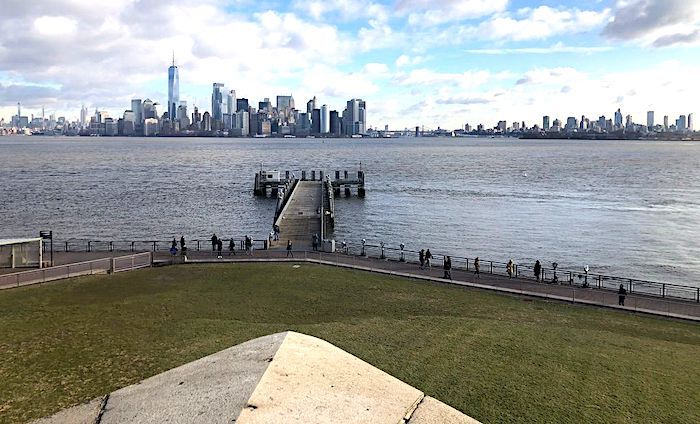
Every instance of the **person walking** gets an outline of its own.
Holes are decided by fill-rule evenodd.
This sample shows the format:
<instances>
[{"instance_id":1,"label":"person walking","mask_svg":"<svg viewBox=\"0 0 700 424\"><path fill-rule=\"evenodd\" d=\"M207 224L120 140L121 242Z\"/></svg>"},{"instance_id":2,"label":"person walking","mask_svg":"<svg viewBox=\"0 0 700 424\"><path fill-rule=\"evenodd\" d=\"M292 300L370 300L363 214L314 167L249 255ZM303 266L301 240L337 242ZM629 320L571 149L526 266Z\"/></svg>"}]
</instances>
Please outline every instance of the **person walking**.
<instances>
[{"instance_id":1,"label":"person walking","mask_svg":"<svg viewBox=\"0 0 700 424\"><path fill-rule=\"evenodd\" d=\"M288 240L287 247L286 246L287 253L286 257L290 257L294 258L292 250L292 244L291 240Z\"/></svg>"},{"instance_id":2,"label":"person walking","mask_svg":"<svg viewBox=\"0 0 700 424\"><path fill-rule=\"evenodd\" d=\"M246 236L245 242L245 246L247 255L252 256L252 237Z\"/></svg>"},{"instance_id":3,"label":"person walking","mask_svg":"<svg viewBox=\"0 0 700 424\"><path fill-rule=\"evenodd\" d=\"M174 236L171 245L170 252L173 256L177 254L178 249L177 248L177 242L175 238Z\"/></svg>"},{"instance_id":4,"label":"person walking","mask_svg":"<svg viewBox=\"0 0 700 424\"><path fill-rule=\"evenodd\" d=\"M540 276L542 269L541 270L541 265L539 260L536 260L536 262L534 266L534 273L537 282L540 282Z\"/></svg>"},{"instance_id":5,"label":"person walking","mask_svg":"<svg viewBox=\"0 0 700 424\"><path fill-rule=\"evenodd\" d=\"M279 241L279 238L280 230L279 226L275 224L273 227L274 235L273 240L275 241Z\"/></svg>"},{"instance_id":6,"label":"person walking","mask_svg":"<svg viewBox=\"0 0 700 424\"><path fill-rule=\"evenodd\" d=\"M218 239L217 242L217 248L218 258L221 259L222 257L223 242L222 239Z\"/></svg>"},{"instance_id":7,"label":"person walking","mask_svg":"<svg viewBox=\"0 0 700 424\"><path fill-rule=\"evenodd\" d=\"M420 269L423 270L425 265L425 250L423 249L421 249L419 253L419 257Z\"/></svg>"},{"instance_id":8,"label":"person walking","mask_svg":"<svg viewBox=\"0 0 700 424\"><path fill-rule=\"evenodd\" d=\"M312 248L313 246L313 251L318 251L318 236L319 235L315 234L313 236Z\"/></svg>"},{"instance_id":9,"label":"person walking","mask_svg":"<svg viewBox=\"0 0 700 424\"><path fill-rule=\"evenodd\" d=\"M444 272L444 276L443 278L452 280L451 273L451 257L447 255L444 259L443 264Z\"/></svg>"},{"instance_id":10,"label":"person walking","mask_svg":"<svg viewBox=\"0 0 700 424\"><path fill-rule=\"evenodd\" d=\"M509 259L506 268L509 278L512 278L514 269L514 264L512 260L513 259Z\"/></svg>"},{"instance_id":11,"label":"person walking","mask_svg":"<svg viewBox=\"0 0 700 424\"><path fill-rule=\"evenodd\" d=\"M618 305L623 306L624 306L627 292L623 284L620 284L618 292L619 297L618 298Z\"/></svg>"},{"instance_id":12,"label":"person walking","mask_svg":"<svg viewBox=\"0 0 700 424\"><path fill-rule=\"evenodd\" d=\"M431 268L431 260L433 256L429 249L427 249L425 255L426 267L427 265L428 270L432 269Z\"/></svg>"},{"instance_id":13,"label":"person walking","mask_svg":"<svg viewBox=\"0 0 700 424\"><path fill-rule=\"evenodd\" d=\"M475 271L474 272L477 278L480 278L480 260L477 256L474 260L474 267Z\"/></svg>"},{"instance_id":14,"label":"person walking","mask_svg":"<svg viewBox=\"0 0 700 424\"><path fill-rule=\"evenodd\" d=\"M212 247L212 251L213 253L216 249L218 245L218 238L215 233L214 233L212 237L211 236Z\"/></svg>"},{"instance_id":15,"label":"person walking","mask_svg":"<svg viewBox=\"0 0 700 424\"><path fill-rule=\"evenodd\" d=\"M235 250L235 243L233 237L232 237L229 242L229 247L228 245L229 251L229 256L234 255L234 256L236 255Z\"/></svg>"}]
</instances>

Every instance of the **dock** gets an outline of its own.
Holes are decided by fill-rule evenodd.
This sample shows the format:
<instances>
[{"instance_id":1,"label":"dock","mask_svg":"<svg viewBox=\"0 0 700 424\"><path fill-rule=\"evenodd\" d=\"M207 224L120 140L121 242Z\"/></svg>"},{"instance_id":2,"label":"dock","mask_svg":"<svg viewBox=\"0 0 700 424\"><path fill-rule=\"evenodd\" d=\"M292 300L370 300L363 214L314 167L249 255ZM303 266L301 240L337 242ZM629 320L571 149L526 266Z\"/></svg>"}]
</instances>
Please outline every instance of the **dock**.
<instances>
[{"instance_id":1,"label":"dock","mask_svg":"<svg viewBox=\"0 0 700 424\"><path fill-rule=\"evenodd\" d=\"M336 171L330 174L320 171L299 171L300 179L296 178L296 173L288 171L260 171L255 175L254 194L258 196L277 196L277 202L273 225L279 228L280 240L272 243L271 248L286 249L287 241L291 241L294 249L312 249L314 235L318 237L319 249L334 251L333 242L329 240L335 223L335 197L344 193L346 197L351 196L354 187L358 197L365 197L364 171L360 170L355 173Z\"/></svg>"}]
</instances>

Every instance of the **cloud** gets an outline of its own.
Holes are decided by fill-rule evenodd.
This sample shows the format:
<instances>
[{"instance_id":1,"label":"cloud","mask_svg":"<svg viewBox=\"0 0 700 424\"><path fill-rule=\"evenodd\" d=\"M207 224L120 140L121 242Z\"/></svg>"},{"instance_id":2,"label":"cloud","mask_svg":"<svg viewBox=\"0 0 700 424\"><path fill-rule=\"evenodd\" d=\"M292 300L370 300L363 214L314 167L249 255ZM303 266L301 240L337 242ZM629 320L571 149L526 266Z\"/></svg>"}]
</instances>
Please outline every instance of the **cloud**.
<instances>
[{"instance_id":1,"label":"cloud","mask_svg":"<svg viewBox=\"0 0 700 424\"><path fill-rule=\"evenodd\" d=\"M411 56L403 54L397 58L394 65L398 68L419 64L425 60L425 57L421 56Z\"/></svg>"},{"instance_id":2,"label":"cloud","mask_svg":"<svg viewBox=\"0 0 700 424\"><path fill-rule=\"evenodd\" d=\"M695 42L700 41L700 29L697 29L687 34L679 33L662 36L658 38L652 43L653 47L663 47L672 46L678 44L686 44Z\"/></svg>"},{"instance_id":3,"label":"cloud","mask_svg":"<svg viewBox=\"0 0 700 424\"><path fill-rule=\"evenodd\" d=\"M564 53L581 54L589 54L613 50L613 47L609 46L567 46L560 42L559 42L551 46L539 47L509 48L481 49L470 49L465 51L470 54L493 55L520 54L560 54Z\"/></svg>"},{"instance_id":4,"label":"cloud","mask_svg":"<svg viewBox=\"0 0 700 424\"><path fill-rule=\"evenodd\" d=\"M492 101L484 98L474 97L450 97L448 98L435 100L437 104L448 105L456 104L463 105L486 104L490 103Z\"/></svg>"},{"instance_id":5,"label":"cloud","mask_svg":"<svg viewBox=\"0 0 700 424\"><path fill-rule=\"evenodd\" d=\"M485 39L518 41L538 39L546 39L555 35L573 33L583 33L601 26L606 23L610 15L610 9L604 9L600 11L583 10L575 9L571 10L554 8L547 6L541 6L536 8L524 8L519 10L516 18L508 13L499 14L481 23L470 31L470 35Z\"/></svg>"},{"instance_id":6,"label":"cloud","mask_svg":"<svg viewBox=\"0 0 700 424\"><path fill-rule=\"evenodd\" d=\"M602 33L606 37L617 40L632 40L641 38L659 29L680 24L695 24L700 18L700 5L697 1L679 0L618 0L612 20L607 24Z\"/></svg>"},{"instance_id":7,"label":"cloud","mask_svg":"<svg viewBox=\"0 0 700 424\"><path fill-rule=\"evenodd\" d=\"M33 23L34 28L38 34L51 37L54 36L62 36L74 33L77 28L77 23L75 19L62 16L42 16L35 19Z\"/></svg>"},{"instance_id":8,"label":"cloud","mask_svg":"<svg viewBox=\"0 0 700 424\"><path fill-rule=\"evenodd\" d=\"M408 14L408 25L437 25L447 22L478 18L500 12L504 11L508 4L508 0L399 0L396 4L396 9L399 14Z\"/></svg>"}]
</instances>

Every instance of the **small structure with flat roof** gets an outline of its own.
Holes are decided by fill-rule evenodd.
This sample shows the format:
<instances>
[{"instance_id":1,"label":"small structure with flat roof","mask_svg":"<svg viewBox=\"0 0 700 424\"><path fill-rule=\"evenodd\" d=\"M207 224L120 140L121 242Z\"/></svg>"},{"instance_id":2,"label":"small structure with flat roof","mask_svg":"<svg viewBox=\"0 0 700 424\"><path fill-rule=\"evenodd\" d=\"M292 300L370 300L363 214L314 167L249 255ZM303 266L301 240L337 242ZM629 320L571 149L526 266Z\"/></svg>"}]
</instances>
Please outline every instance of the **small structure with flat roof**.
<instances>
[{"instance_id":1,"label":"small structure with flat roof","mask_svg":"<svg viewBox=\"0 0 700 424\"><path fill-rule=\"evenodd\" d=\"M34 267L41 268L43 260L42 247L42 238L13 238L11 239L0 239L0 268L17 268Z\"/></svg>"}]
</instances>

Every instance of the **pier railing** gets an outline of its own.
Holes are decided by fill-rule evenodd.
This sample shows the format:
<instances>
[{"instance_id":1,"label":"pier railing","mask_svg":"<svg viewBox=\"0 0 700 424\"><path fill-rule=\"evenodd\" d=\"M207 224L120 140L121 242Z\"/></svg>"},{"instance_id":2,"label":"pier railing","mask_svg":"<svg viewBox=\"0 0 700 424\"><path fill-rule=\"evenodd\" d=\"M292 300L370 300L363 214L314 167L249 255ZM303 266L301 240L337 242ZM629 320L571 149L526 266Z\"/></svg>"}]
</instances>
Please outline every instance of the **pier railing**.
<instances>
[{"instance_id":1,"label":"pier railing","mask_svg":"<svg viewBox=\"0 0 700 424\"><path fill-rule=\"evenodd\" d=\"M553 269L543 263L539 280L544 284L552 284L616 292L622 283L628 294L638 294L662 298L675 299L700 303L700 287L687 286L678 284L644 280L562 268ZM63 241L54 241L54 250L69 252L96 252L100 251L119 252L164 252L170 249L173 240L115 240L111 241L79 239L71 239ZM341 254L417 264L419 251L403 248L399 245L378 243L352 243L336 240L336 250ZM480 258L480 273L508 276L507 263ZM536 281L532 264L523 264L515 263L513 268L511 277ZM452 269L474 272L474 257L450 255L452 262ZM211 240L206 238L196 238L185 241L188 251L211 252ZM442 269L443 259L449 254L441 252L432 252L433 258L432 267ZM269 239L253 239L253 250L266 250L269 246ZM233 237L236 250L245 251L245 236ZM226 252L231 238L222 239ZM44 243L44 249L49 248Z\"/></svg>"},{"instance_id":2,"label":"pier railing","mask_svg":"<svg viewBox=\"0 0 700 424\"><path fill-rule=\"evenodd\" d=\"M686 286L677 284L652 281L608 275L592 272L579 271L557 267L557 269L542 265L539 281L544 284L552 284L582 287L616 292L622 283L628 294L639 294L657 297L691 301L700 303L700 287ZM351 244L346 242L344 249L346 254L365 256L382 259L413 263L418 264L419 252L414 250L403 249L399 246L384 244ZM442 269L444 257L451 256L452 269L458 269L474 272L474 258L431 252L433 256L431 267ZM480 258L480 274L491 274L508 276L507 263ZM537 281L534 272L534 265L513 263L512 277Z\"/></svg>"},{"instance_id":3,"label":"pier railing","mask_svg":"<svg viewBox=\"0 0 700 424\"><path fill-rule=\"evenodd\" d=\"M20 272L9 274L0 274L0 289L30 285L43 283L56 280L86 275L113 273L128 271L141 268L152 266L152 252L145 252L126 256L105 258L39 269Z\"/></svg>"}]
</instances>

